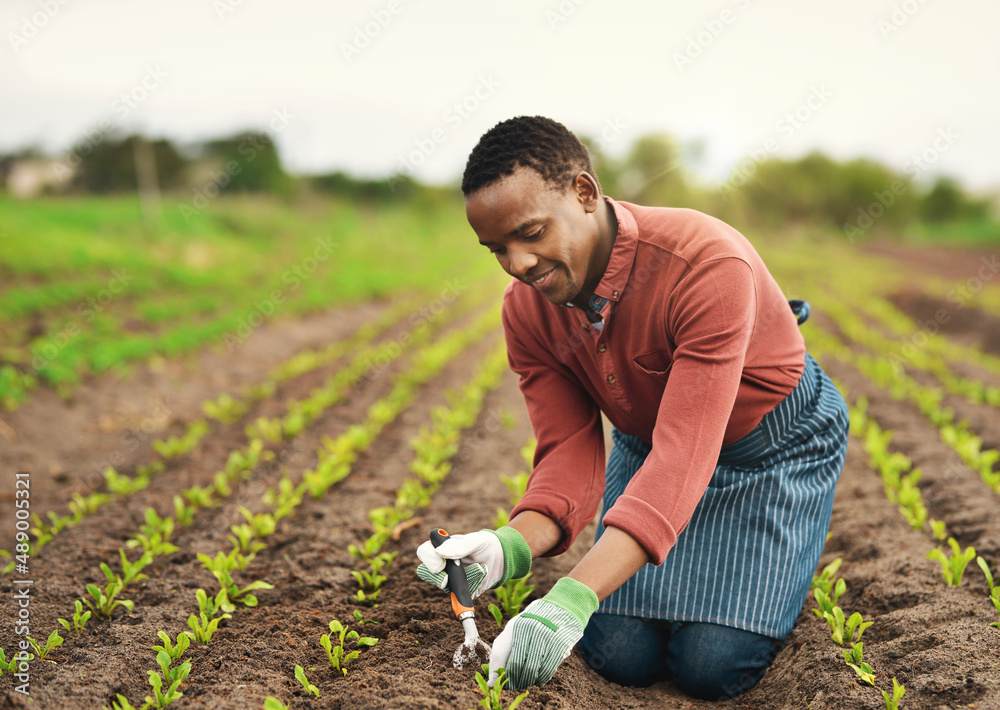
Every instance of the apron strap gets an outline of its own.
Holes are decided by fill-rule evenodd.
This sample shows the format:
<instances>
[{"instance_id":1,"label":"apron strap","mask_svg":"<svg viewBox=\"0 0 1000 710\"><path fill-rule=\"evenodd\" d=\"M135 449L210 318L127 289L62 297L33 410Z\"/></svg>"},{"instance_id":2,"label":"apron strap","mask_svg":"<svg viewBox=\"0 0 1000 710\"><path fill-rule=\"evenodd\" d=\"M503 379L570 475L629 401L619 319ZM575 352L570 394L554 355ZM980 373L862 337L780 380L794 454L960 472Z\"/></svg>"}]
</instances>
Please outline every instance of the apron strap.
<instances>
[{"instance_id":1,"label":"apron strap","mask_svg":"<svg viewBox=\"0 0 1000 710\"><path fill-rule=\"evenodd\" d=\"M796 316L798 325L802 325L808 318L810 314L810 306L807 300L795 299L788 301L789 305Z\"/></svg>"}]
</instances>

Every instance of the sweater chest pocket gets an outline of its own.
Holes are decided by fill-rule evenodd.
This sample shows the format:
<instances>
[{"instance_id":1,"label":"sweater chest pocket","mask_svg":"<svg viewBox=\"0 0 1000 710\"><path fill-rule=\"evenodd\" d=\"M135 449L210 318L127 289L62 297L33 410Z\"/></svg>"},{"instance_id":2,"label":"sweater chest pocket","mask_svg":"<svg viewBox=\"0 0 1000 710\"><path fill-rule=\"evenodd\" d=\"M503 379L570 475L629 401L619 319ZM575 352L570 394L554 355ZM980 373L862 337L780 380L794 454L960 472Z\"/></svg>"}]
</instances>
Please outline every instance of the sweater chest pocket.
<instances>
[{"instance_id":1,"label":"sweater chest pocket","mask_svg":"<svg viewBox=\"0 0 1000 710\"><path fill-rule=\"evenodd\" d=\"M636 356L632 360L634 366L643 373L665 382L668 378L673 362L670 351L664 350L655 351Z\"/></svg>"}]
</instances>

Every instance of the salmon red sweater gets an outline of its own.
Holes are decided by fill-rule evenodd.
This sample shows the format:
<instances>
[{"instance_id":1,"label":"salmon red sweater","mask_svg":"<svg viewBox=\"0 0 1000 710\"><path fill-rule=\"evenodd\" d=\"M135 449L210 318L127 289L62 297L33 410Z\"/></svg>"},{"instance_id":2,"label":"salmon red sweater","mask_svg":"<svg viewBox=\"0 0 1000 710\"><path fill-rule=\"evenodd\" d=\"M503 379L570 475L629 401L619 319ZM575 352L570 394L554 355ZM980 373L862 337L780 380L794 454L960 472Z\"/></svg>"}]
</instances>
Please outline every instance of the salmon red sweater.
<instances>
[{"instance_id":1,"label":"salmon red sweater","mask_svg":"<svg viewBox=\"0 0 1000 710\"><path fill-rule=\"evenodd\" d=\"M804 370L805 346L787 299L748 240L722 221L691 209L645 207L605 198L618 219L618 230L608 266L594 294L607 300L600 313L605 325L597 330L581 309L555 305L529 285L514 279L504 293L503 320L510 366L516 372L538 443L527 491L511 515L530 509L552 518L563 530L563 539L548 555L564 552L596 514L605 488L605 457L601 410L617 429L652 444L651 454L603 519L604 525L620 528L638 541L656 564L661 564L691 517L714 472L721 447L742 438L795 387Z\"/></svg>"}]
</instances>

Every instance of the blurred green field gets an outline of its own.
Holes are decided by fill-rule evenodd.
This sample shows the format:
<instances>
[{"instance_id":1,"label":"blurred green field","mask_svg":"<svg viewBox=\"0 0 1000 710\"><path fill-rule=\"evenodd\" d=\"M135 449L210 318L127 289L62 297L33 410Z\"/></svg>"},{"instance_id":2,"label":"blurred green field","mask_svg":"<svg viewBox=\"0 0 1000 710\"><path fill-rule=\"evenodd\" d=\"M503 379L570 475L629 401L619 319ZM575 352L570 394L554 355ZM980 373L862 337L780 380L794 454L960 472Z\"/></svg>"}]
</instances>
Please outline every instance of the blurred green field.
<instances>
[{"instance_id":1,"label":"blurred green field","mask_svg":"<svg viewBox=\"0 0 1000 710\"><path fill-rule=\"evenodd\" d=\"M9 410L20 405L37 385L44 384L67 396L83 377L155 355L176 355L231 336L243 341L246 330L267 321L404 292L440 290L451 279L467 284L495 275L496 269L473 236L459 202L426 200L415 203L361 203L329 197L301 199L290 203L258 195L229 195L216 198L202 213L186 221L175 203L163 204L161 226L153 236L144 231L138 202L133 196L42 199L26 202L0 197L0 255L0 404Z\"/></svg>"}]
</instances>

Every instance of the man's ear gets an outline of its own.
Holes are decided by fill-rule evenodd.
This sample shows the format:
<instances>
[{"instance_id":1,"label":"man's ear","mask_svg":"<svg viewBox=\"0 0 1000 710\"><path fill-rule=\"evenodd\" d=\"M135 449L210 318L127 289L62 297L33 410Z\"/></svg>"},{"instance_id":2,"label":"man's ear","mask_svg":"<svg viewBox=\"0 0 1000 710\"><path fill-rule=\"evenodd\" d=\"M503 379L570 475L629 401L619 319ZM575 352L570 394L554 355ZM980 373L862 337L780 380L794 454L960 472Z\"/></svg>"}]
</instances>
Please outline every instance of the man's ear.
<instances>
[{"instance_id":1,"label":"man's ear","mask_svg":"<svg viewBox=\"0 0 1000 710\"><path fill-rule=\"evenodd\" d=\"M595 177L585 171L581 171L575 176L573 184L573 190L577 198L588 212L594 212L598 207L601 195L599 186Z\"/></svg>"}]
</instances>

